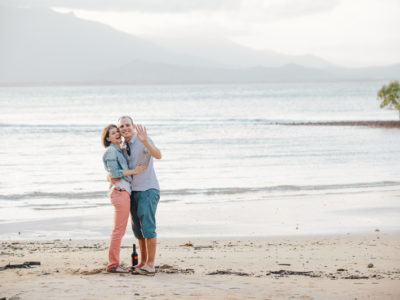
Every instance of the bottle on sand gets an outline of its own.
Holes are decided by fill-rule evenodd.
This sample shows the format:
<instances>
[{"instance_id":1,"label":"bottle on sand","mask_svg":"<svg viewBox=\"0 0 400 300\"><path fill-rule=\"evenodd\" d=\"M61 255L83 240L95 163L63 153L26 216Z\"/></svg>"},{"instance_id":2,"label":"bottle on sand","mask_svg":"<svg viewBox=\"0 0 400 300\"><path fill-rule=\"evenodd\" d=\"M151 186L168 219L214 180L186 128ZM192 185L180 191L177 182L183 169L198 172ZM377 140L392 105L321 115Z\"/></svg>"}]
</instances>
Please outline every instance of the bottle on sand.
<instances>
[{"instance_id":1,"label":"bottle on sand","mask_svg":"<svg viewBox=\"0 0 400 300\"><path fill-rule=\"evenodd\" d=\"M132 270L134 266L138 264L138 253L136 251L136 246L137 245L133 244L133 251L131 255Z\"/></svg>"}]
</instances>

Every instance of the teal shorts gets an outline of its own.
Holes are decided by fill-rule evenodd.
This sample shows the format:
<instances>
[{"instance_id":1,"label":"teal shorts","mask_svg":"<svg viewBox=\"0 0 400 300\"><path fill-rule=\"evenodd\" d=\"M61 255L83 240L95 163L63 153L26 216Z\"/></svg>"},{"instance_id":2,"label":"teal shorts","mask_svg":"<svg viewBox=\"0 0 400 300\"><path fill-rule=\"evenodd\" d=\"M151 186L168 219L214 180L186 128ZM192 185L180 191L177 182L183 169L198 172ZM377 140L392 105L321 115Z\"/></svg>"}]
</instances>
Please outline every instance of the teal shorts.
<instances>
[{"instance_id":1,"label":"teal shorts","mask_svg":"<svg viewBox=\"0 0 400 300\"><path fill-rule=\"evenodd\" d=\"M156 221L155 216L158 203L160 198L160 194L159 190L155 189L150 189L145 191L132 191L131 196L131 207L132 225L132 229L136 238L152 238L157 236L156 231Z\"/></svg>"}]
</instances>

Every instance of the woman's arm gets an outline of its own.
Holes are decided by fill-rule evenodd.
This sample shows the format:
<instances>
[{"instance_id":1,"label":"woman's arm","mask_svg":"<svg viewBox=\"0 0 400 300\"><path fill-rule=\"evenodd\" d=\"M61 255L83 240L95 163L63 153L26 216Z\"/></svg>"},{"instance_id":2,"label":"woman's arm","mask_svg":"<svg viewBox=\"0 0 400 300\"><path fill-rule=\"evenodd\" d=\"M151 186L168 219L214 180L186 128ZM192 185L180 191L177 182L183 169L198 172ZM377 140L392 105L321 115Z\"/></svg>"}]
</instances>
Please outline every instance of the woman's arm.
<instances>
[{"instance_id":1,"label":"woman's arm","mask_svg":"<svg viewBox=\"0 0 400 300\"><path fill-rule=\"evenodd\" d=\"M146 169L147 165L145 164L139 164L137 165L136 165L135 169L125 170L123 170L124 177L125 176L127 176L139 174L141 173Z\"/></svg>"},{"instance_id":2,"label":"woman's arm","mask_svg":"<svg viewBox=\"0 0 400 300\"><path fill-rule=\"evenodd\" d=\"M140 164L142 165L137 165L135 169L125 170L123 170L123 175L126 176L134 175L139 174L144 171L147 167L147 165L145 164ZM122 178L118 177L111 176L111 173L108 173L107 177L107 181L111 183L111 184L115 184L121 180L121 179Z\"/></svg>"},{"instance_id":3,"label":"woman's arm","mask_svg":"<svg viewBox=\"0 0 400 300\"><path fill-rule=\"evenodd\" d=\"M107 151L104 156L104 163L111 177L116 178L120 178L124 176L124 175L123 171L118 162L117 155L112 151Z\"/></svg>"},{"instance_id":4,"label":"woman's arm","mask_svg":"<svg viewBox=\"0 0 400 300\"><path fill-rule=\"evenodd\" d=\"M112 151L110 151L104 154L104 162L109 173L106 180L113 184L115 184L115 182L119 181L121 177L134 175L138 174L142 172L146 169L147 165L148 164L140 164L136 165L135 169L125 170L122 169L118 161L118 158L116 153Z\"/></svg>"}]
</instances>

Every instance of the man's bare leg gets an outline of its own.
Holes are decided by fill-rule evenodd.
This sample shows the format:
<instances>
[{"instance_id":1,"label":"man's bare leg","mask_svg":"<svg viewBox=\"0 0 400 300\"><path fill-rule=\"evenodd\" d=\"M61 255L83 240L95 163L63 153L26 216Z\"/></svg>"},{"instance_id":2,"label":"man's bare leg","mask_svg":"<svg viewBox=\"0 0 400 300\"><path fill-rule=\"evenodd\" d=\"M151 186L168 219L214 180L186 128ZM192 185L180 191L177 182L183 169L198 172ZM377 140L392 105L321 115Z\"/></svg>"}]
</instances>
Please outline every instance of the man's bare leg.
<instances>
[{"instance_id":1,"label":"man's bare leg","mask_svg":"<svg viewBox=\"0 0 400 300\"><path fill-rule=\"evenodd\" d=\"M148 259L146 244L146 239L144 238L139 238L138 241L140 252L140 261L138 264L133 267L138 268L139 268L144 267Z\"/></svg>"},{"instance_id":2,"label":"man's bare leg","mask_svg":"<svg viewBox=\"0 0 400 300\"><path fill-rule=\"evenodd\" d=\"M147 261L145 265L141 268L151 272L155 272L155 258L156 250L157 238L155 237L151 238L146 238L147 257Z\"/></svg>"}]
</instances>

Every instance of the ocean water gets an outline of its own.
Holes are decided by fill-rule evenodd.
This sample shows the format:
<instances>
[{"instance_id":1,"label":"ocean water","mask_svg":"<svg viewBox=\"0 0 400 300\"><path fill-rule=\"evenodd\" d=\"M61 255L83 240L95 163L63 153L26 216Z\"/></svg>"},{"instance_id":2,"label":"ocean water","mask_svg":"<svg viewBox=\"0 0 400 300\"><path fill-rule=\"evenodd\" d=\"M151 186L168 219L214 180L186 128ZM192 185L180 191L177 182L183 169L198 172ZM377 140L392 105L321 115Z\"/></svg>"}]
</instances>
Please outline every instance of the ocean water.
<instances>
[{"instance_id":1,"label":"ocean water","mask_svg":"<svg viewBox=\"0 0 400 300\"><path fill-rule=\"evenodd\" d=\"M120 115L131 115L137 123L145 124L149 134L162 152L164 158L154 163L162 191L157 217L160 236L212 236L318 234L358 232L371 232L376 228L388 231L399 231L400 224L400 129L336 126L293 126L287 124L294 122L354 120L397 120L397 112L380 109L375 94L384 82L364 82L300 83L220 85L73 86L31 87L0 87L0 135L2 143L0 150L0 239L19 238L94 238L108 237L112 222L112 207L107 196L106 174L102 164L101 130L108 124L115 123Z\"/></svg>"}]
</instances>

